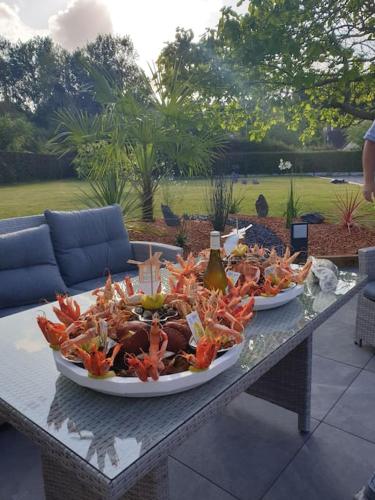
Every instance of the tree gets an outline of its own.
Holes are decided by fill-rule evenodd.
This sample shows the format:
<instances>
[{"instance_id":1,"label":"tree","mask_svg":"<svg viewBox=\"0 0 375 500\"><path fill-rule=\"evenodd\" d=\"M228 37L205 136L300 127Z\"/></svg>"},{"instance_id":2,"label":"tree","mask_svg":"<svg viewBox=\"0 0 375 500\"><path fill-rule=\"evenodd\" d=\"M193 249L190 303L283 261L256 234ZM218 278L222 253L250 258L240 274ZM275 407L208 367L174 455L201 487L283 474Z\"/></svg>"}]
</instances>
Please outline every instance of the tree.
<instances>
[{"instance_id":1,"label":"tree","mask_svg":"<svg viewBox=\"0 0 375 500\"><path fill-rule=\"evenodd\" d=\"M371 121L364 121L360 123L350 126L345 132L346 138L349 143L352 143L352 146L355 145L360 149L361 149L364 142L364 136L367 131L371 125Z\"/></svg>"},{"instance_id":2,"label":"tree","mask_svg":"<svg viewBox=\"0 0 375 500\"><path fill-rule=\"evenodd\" d=\"M233 77L239 82L240 91L235 91L238 101L247 100L250 104L252 123L251 137L262 137L269 128L276 123L286 123L295 130L304 119L305 123L304 139L311 136L322 123L343 127L359 121L375 119L375 3L371 0L254 0L249 0L247 14L241 15L229 8L223 9L217 31L210 35L215 46L215 51L232 70Z\"/></svg>"},{"instance_id":3,"label":"tree","mask_svg":"<svg viewBox=\"0 0 375 500\"><path fill-rule=\"evenodd\" d=\"M136 63L134 48L129 38L109 35L99 35L96 40L82 48L70 53L58 46L49 38L36 37L25 42L12 43L0 37L0 100L11 103L16 105L18 109L28 114L31 119L38 125L47 128L51 128L51 119L56 111L65 107L73 106L93 114L97 113L100 109L100 104L95 100L92 90L94 82L87 68L82 64L82 60L86 60L100 71L110 76L116 83L118 87L124 89L139 85L141 78L141 73Z\"/></svg>"},{"instance_id":4,"label":"tree","mask_svg":"<svg viewBox=\"0 0 375 500\"><path fill-rule=\"evenodd\" d=\"M194 34L192 30L177 28L174 41L167 44L160 53L157 63L162 79L168 81L174 72L176 67L178 68L178 78L181 83L188 81L194 91L192 98L201 108L210 123L214 123L225 130L233 132L241 132L246 125L248 118L248 110L245 109L244 102L240 103L239 97L240 93L239 83L232 74L232 68L225 60L219 48L214 30L208 30L198 42L194 42Z\"/></svg>"},{"instance_id":5,"label":"tree","mask_svg":"<svg viewBox=\"0 0 375 500\"><path fill-rule=\"evenodd\" d=\"M246 130L251 140L261 140L277 124L284 124L293 131L298 131L303 141L308 142L314 134L319 134L322 126L346 127L365 119L375 120L375 3L370 0L245 0L241 4L248 4L248 12L242 15L230 8L222 9L222 16L216 29L207 31L198 42L194 42L192 31L177 30L175 40L164 48L158 61L163 72L167 75L175 60L179 61L182 78L189 78L196 88L197 98L207 105L207 110L225 129L237 132Z\"/></svg>"},{"instance_id":6,"label":"tree","mask_svg":"<svg viewBox=\"0 0 375 500\"><path fill-rule=\"evenodd\" d=\"M108 33L103 35L98 35L94 41L89 43L81 50L77 50L81 57L108 75L118 88L124 90L142 88L143 80L141 71L136 63L136 57L133 44L128 36L115 36ZM90 78L90 71L88 75Z\"/></svg>"},{"instance_id":7,"label":"tree","mask_svg":"<svg viewBox=\"0 0 375 500\"><path fill-rule=\"evenodd\" d=\"M48 102L55 93L61 78L61 70L65 63L66 52L57 48L49 38L36 37L25 42L19 42L12 44L4 39L0 39L0 65L2 70L0 74L0 94L3 101L13 103L21 110L31 114L35 113Z\"/></svg>"},{"instance_id":8,"label":"tree","mask_svg":"<svg viewBox=\"0 0 375 500\"><path fill-rule=\"evenodd\" d=\"M13 116L7 113L7 114L0 115L0 151L12 151L10 152L21 151L28 152L33 151L37 151L41 149L41 132L23 115Z\"/></svg>"},{"instance_id":9,"label":"tree","mask_svg":"<svg viewBox=\"0 0 375 500\"><path fill-rule=\"evenodd\" d=\"M142 207L142 218L146 221L153 220L153 197L161 179L175 170L187 174L207 171L213 158L217 155L224 141L222 134L212 128L199 107L191 98L193 90L188 84L179 81L177 68L168 81L156 71L151 82L144 77L143 85L147 92L141 95L119 89L111 79L110 81L91 67L91 72L96 82L96 98L103 107L103 111L90 118L89 114L75 111L64 111L59 113L59 128L53 141L54 147L63 152L76 152L81 174L93 182L116 176L120 178L126 176L140 196Z\"/></svg>"}]
</instances>

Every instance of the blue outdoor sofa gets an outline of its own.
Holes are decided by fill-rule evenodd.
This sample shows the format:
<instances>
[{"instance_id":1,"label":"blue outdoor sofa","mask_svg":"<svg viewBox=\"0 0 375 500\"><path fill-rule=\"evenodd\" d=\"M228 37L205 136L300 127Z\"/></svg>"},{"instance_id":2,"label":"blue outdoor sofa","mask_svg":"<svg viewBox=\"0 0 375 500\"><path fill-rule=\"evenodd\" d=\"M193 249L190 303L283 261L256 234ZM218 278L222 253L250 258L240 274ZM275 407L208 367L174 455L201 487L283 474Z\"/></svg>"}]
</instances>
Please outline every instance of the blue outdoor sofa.
<instances>
[{"instance_id":1,"label":"blue outdoor sofa","mask_svg":"<svg viewBox=\"0 0 375 500\"><path fill-rule=\"evenodd\" d=\"M117 204L101 208L68 212L46 210L44 215L40 215L0 220L0 317L10 315L55 299L56 293L66 293L73 295L103 286L109 272L115 281L120 281L127 275L133 276L136 272L136 267L127 263L129 259L143 261L149 257L149 242L137 241L130 241L123 220L121 209ZM152 242L153 252L160 251L164 259L175 261L177 254L182 254L182 249L174 246Z\"/></svg>"}]
</instances>

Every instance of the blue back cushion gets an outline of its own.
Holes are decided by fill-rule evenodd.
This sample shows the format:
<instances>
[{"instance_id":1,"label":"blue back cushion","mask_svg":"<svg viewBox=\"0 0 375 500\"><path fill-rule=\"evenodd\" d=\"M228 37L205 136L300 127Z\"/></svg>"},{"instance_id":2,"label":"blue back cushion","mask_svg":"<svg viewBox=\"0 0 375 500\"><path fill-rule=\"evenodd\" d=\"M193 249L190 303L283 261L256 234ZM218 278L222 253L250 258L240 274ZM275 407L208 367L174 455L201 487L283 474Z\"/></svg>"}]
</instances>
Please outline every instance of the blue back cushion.
<instances>
[{"instance_id":1,"label":"blue back cushion","mask_svg":"<svg viewBox=\"0 0 375 500\"><path fill-rule=\"evenodd\" d=\"M102 208L68 212L45 211L45 216L51 232L51 236L57 260L64 280L68 286L102 276L109 272L113 274L125 271L132 268L126 261L132 257L132 251L127 232L124 226L121 208L117 205Z\"/></svg>"},{"instance_id":2,"label":"blue back cushion","mask_svg":"<svg viewBox=\"0 0 375 500\"><path fill-rule=\"evenodd\" d=\"M48 226L44 224L38 227L22 230L16 232L0 235L0 308L12 307L30 304L37 304L45 299L54 300L57 292L66 293L67 289L56 263Z\"/></svg>"}]
</instances>

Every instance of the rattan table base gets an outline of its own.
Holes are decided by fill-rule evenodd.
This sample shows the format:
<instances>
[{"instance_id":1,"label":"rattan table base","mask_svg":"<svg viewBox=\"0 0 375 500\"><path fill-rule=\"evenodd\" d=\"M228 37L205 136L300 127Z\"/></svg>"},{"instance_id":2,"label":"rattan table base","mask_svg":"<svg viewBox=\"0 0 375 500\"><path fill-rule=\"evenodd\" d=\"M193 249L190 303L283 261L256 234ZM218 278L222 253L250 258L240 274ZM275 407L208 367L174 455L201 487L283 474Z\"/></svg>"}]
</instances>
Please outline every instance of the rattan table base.
<instances>
[{"instance_id":1,"label":"rattan table base","mask_svg":"<svg viewBox=\"0 0 375 500\"><path fill-rule=\"evenodd\" d=\"M162 461L155 469L144 476L143 480L136 483L126 494L119 497L114 496L109 492L104 494L99 492L94 485L90 485L80 479L79 473L71 470L65 467L63 461L57 457L52 457L42 453L43 476L46 500L153 500L168 500L168 470L167 459Z\"/></svg>"}]
</instances>

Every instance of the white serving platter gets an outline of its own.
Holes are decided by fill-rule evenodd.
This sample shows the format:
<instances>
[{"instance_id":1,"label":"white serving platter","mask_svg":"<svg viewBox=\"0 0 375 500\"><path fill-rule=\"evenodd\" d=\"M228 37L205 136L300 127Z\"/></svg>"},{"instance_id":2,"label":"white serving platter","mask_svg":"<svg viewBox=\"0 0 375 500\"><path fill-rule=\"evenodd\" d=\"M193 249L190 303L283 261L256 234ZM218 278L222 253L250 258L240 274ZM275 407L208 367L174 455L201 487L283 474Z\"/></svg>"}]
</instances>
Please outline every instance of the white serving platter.
<instances>
[{"instance_id":1,"label":"white serving platter","mask_svg":"<svg viewBox=\"0 0 375 500\"><path fill-rule=\"evenodd\" d=\"M304 285L297 285L281 292L275 296L271 297L266 297L258 296L254 297L254 310L257 311L271 309L279 307L284 305L288 303L293 300L304 292Z\"/></svg>"},{"instance_id":2,"label":"white serving platter","mask_svg":"<svg viewBox=\"0 0 375 500\"><path fill-rule=\"evenodd\" d=\"M190 371L169 375L160 376L158 381L149 380L145 382L140 381L137 377L112 377L104 379L96 379L88 376L87 370L63 358L59 351L53 351L54 360L58 371L71 380L79 385L102 393L125 397L156 397L173 394L185 391L206 383L235 364L240 356L244 343L240 343L227 351L213 362L207 370L195 372Z\"/></svg>"}]
</instances>

